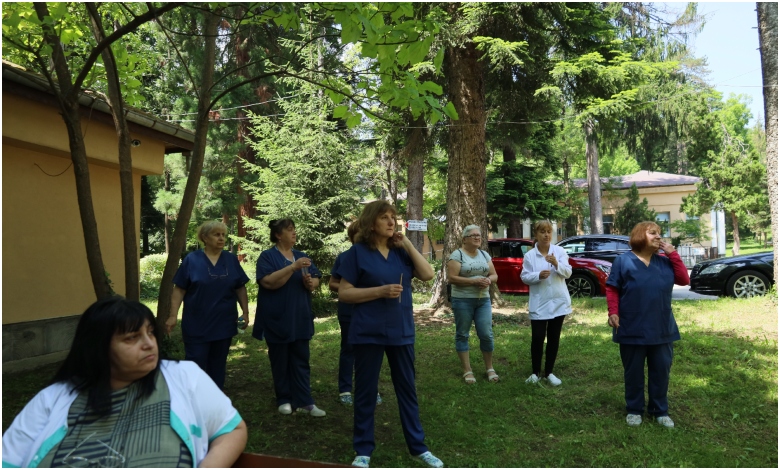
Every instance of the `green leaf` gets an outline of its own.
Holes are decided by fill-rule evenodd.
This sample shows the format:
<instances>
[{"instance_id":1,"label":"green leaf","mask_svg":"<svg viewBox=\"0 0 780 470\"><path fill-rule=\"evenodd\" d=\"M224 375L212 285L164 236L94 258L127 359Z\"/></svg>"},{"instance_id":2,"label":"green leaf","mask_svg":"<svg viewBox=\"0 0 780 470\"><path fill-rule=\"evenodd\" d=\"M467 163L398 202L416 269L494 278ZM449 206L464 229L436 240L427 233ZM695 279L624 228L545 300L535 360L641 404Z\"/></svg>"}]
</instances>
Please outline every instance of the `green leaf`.
<instances>
[{"instance_id":1,"label":"green leaf","mask_svg":"<svg viewBox=\"0 0 780 470\"><path fill-rule=\"evenodd\" d=\"M346 124L348 128L353 128L361 123L361 115L356 113L349 116L346 121Z\"/></svg>"},{"instance_id":2,"label":"green leaf","mask_svg":"<svg viewBox=\"0 0 780 470\"><path fill-rule=\"evenodd\" d=\"M443 108L445 113L450 119L454 120L458 120L460 118L459 117L452 102L448 102Z\"/></svg>"},{"instance_id":3,"label":"green leaf","mask_svg":"<svg viewBox=\"0 0 780 470\"><path fill-rule=\"evenodd\" d=\"M343 105L341 106L337 106L333 111L333 117L337 119L340 118L344 117L348 110L349 110L349 106Z\"/></svg>"},{"instance_id":4,"label":"green leaf","mask_svg":"<svg viewBox=\"0 0 780 470\"><path fill-rule=\"evenodd\" d=\"M434 66L438 74L441 70L441 68L443 61L444 55L444 51L445 51L444 47L441 47L437 53L434 59Z\"/></svg>"},{"instance_id":5,"label":"green leaf","mask_svg":"<svg viewBox=\"0 0 780 470\"><path fill-rule=\"evenodd\" d=\"M442 95L443 91L441 86L433 82L429 81L425 81L420 85L419 90L432 93L436 95Z\"/></svg>"}]
</instances>

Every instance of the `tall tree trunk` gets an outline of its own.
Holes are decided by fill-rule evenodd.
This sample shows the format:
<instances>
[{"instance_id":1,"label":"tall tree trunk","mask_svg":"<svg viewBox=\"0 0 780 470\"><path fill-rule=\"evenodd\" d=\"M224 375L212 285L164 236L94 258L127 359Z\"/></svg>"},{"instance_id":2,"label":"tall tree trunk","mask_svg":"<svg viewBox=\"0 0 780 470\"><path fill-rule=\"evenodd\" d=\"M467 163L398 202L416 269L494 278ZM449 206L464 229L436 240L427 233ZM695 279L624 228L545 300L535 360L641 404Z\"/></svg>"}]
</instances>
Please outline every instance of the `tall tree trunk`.
<instances>
[{"instance_id":1,"label":"tall tree trunk","mask_svg":"<svg viewBox=\"0 0 780 470\"><path fill-rule=\"evenodd\" d=\"M778 230L778 161L777 157L778 147L777 135L778 129L778 74L777 70L778 54L778 4L774 2L757 2L757 9L760 49L762 66L767 158L766 164L771 217L771 228L774 256L774 280L778 281L778 238L780 234Z\"/></svg>"},{"instance_id":2,"label":"tall tree trunk","mask_svg":"<svg viewBox=\"0 0 780 470\"><path fill-rule=\"evenodd\" d=\"M523 208L517 207L517 210L512 213L509 217L507 228L507 238L523 238L523 223L520 217ZM516 151L508 144L503 147L502 152L504 163L516 162ZM504 190L518 190L521 188L511 188L507 187L508 184L505 179Z\"/></svg>"},{"instance_id":3,"label":"tall tree trunk","mask_svg":"<svg viewBox=\"0 0 780 470\"><path fill-rule=\"evenodd\" d=\"M164 231L165 253L170 255L170 242L172 229L171 224L171 220L167 210L164 215ZM164 171L164 188L166 192L169 192L171 187L170 172L167 168Z\"/></svg>"},{"instance_id":4,"label":"tall tree trunk","mask_svg":"<svg viewBox=\"0 0 780 470\"><path fill-rule=\"evenodd\" d=\"M735 212L731 211L730 214L732 220L734 244L732 248L732 252L733 256L739 255L740 249L740 236L738 223L739 223L738 217Z\"/></svg>"},{"instance_id":5,"label":"tall tree trunk","mask_svg":"<svg viewBox=\"0 0 780 470\"><path fill-rule=\"evenodd\" d=\"M587 175L588 187L588 192L590 215L590 228L592 234L603 234L602 210L601 199L601 183L599 173L599 165L598 144L594 120L590 117L584 124L584 128L586 140Z\"/></svg>"},{"instance_id":6,"label":"tall tree trunk","mask_svg":"<svg viewBox=\"0 0 780 470\"><path fill-rule=\"evenodd\" d=\"M171 312L171 297L173 290L173 278L178 268L180 256L186 244L187 230L197 195L197 190L202 172L209 122L209 112L211 105L212 90L216 55L216 39L220 17L216 14L208 10L208 6L204 4L203 21L204 55L201 72L201 78L198 89L198 111L195 129L195 138L188 176L169 251L162 279L158 298L157 319L159 328L164 328L164 324Z\"/></svg>"},{"instance_id":7,"label":"tall tree trunk","mask_svg":"<svg viewBox=\"0 0 780 470\"><path fill-rule=\"evenodd\" d=\"M407 195L406 220L423 220L424 163L426 146L424 142L427 136L424 117L420 117L413 124L409 138L403 152L407 165ZM418 231L407 232L407 236L417 250L422 253L424 242L424 232Z\"/></svg>"},{"instance_id":8,"label":"tall tree trunk","mask_svg":"<svg viewBox=\"0 0 780 470\"><path fill-rule=\"evenodd\" d=\"M483 66L479 59L482 54L471 41L463 45L449 45L445 52L445 63L449 97L454 106L459 118L450 130L447 148L449 164L448 168L445 242L443 254L443 259L460 246L462 229L468 224L480 225L482 233L487 234L486 179L485 125L487 116L485 105L485 94L483 72ZM440 288L434 292L432 301L439 305L446 294L445 283L441 283ZM454 3L447 6L452 15L459 15L460 4ZM442 267L441 277L446 278L446 262ZM483 248L487 248L487 239L483 239Z\"/></svg>"},{"instance_id":9,"label":"tall tree trunk","mask_svg":"<svg viewBox=\"0 0 780 470\"><path fill-rule=\"evenodd\" d=\"M125 298L132 300L140 300L140 280L138 252L138 240L136 236L135 211L131 147L131 137L129 127L125 118L124 107L116 64L112 50L110 45L102 51L102 57L107 77L108 91L108 102L113 118L118 140L118 150L123 241L125 285ZM102 41L106 35L95 3L85 3L86 7L90 14L93 35L98 43Z\"/></svg>"},{"instance_id":10,"label":"tall tree trunk","mask_svg":"<svg viewBox=\"0 0 780 470\"><path fill-rule=\"evenodd\" d=\"M102 259L97 226L92 198L89 170L82 130L78 99L80 90L73 87L71 73L64 55L62 46L57 35L48 19L50 15L46 3L34 2L33 5L44 32L44 40L52 49L52 59L59 91L52 87L57 97L68 134L74 173L78 206L84 238L87 261L93 286L97 299L108 297L113 294ZM48 64L41 64L44 70L48 69Z\"/></svg>"},{"instance_id":11,"label":"tall tree trunk","mask_svg":"<svg viewBox=\"0 0 780 470\"><path fill-rule=\"evenodd\" d=\"M563 182L567 201L571 204L572 199L571 196L570 173L570 169L567 152L564 152L563 159ZM569 237L576 234L576 226L575 221L577 220L573 210L565 221L565 237ZM569 205L569 209L572 210L572 204Z\"/></svg>"}]
</instances>

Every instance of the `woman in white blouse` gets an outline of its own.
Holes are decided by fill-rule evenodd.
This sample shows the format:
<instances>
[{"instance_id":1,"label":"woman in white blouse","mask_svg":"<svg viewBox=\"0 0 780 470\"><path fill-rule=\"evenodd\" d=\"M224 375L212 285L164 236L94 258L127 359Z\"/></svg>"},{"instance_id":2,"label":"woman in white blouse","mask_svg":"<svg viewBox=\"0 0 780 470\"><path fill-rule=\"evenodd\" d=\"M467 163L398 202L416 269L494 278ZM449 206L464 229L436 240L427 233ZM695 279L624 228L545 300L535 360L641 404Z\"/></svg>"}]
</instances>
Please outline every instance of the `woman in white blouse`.
<instances>
[{"instance_id":1,"label":"woman in white blouse","mask_svg":"<svg viewBox=\"0 0 780 470\"><path fill-rule=\"evenodd\" d=\"M532 373L526 383L536 383L543 377L552 385L557 387L562 381L552 373L557 356L562 326L565 316L571 312L571 301L565 281L571 276L572 270L565 250L557 245L551 245L552 233L552 225L547 219L536 223L534 227L535 247L524 255L521 277L522 281L529 286L529 311L532 327L531 357ZM541 366L545 337L547 342L544 373Z\"/></svg>"}]
</instances>

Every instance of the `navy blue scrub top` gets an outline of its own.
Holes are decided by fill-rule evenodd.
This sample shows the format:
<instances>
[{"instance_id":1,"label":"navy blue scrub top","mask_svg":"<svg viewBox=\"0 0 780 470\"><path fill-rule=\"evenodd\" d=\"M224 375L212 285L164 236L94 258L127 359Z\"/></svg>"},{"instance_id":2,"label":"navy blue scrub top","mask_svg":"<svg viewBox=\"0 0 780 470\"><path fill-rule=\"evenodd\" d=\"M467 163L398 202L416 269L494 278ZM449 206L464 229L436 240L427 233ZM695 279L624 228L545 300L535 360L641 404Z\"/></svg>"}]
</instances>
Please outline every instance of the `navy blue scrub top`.
<instances>
[{"instance_id":1,"label":"navy blue scrub top","mask_svg":"<svg viewBox=\"0 0 780 470\"><path fill-rule=\"evenodd\" d=\"M202 249L187 255L177 271L173 280L174 285L186 291L183 302L184 306L182 317L182 335L185 342L197 343L215 341L233 337L237 334L238 298L235 291L245 285L249 280L235 255L223 250L214 266Z\"/></svg>"},{"instance_id":2,"label":"navy blue scrub top","mask_svg":"<svg viewBox=\"0 0 780 470\"><path fill-rule=\"evenodd\" d=\"M352 344L406 345L413 344L415 339L411 284L412 274L414 269L412 261L407 252L402 248L394 248L390 250L387 259L377 250L373 250L363 243L357 243L344 253L337 275L358 288L368 288L399 283L403 273L401 302L398 298L381 298L366 302L353 304L353 309L348 341Z\"/></svg>"},{"instance_id":3,"label":"navy blue scrub top","mask_svg":"<svg viewBox=\"0 0 780 470\"><path fill-rule=\"evenodd\" d=\"M349 322L351 321L353 305L338 301L338 313L337 317L340 322ZM338 274L338 269L339 269L344 256L346 252L343 252L338 255L335 260L334 265L331 271L331 275L335 280L340 280L341 278Z\"/></svg>"},{"instance_id":4,"label":"navy blue scrub top","mask_svg":"<svg viewBox=\"0 0 780 470\"><path fill-rule=\"evenodd\" d=\"M633 252L626 252L615 259L612 265L611 272L606 283L619 289L619 317L620 327L613 330L613 341L620 344L652 345L669 343L680 339L679 331L672 311L671 300L674 283L674 273L671 262L668 258L653 254L648 267Z\"/></svg>"},{"instance_id":5,"label":"navy blue scrub top","mask_svg":"<svg viewBox=\"0 0 780 470\"><path fill-rule=\"evenodd\" d=\"M304 287L302 270L296 270L283 286L277 289L269 290L259 284L256 320L252 335L261 340L263 333L267 342L274 343L287 343L303 339L307 340L311 339L314 333L314 327L311 303L311 293ZM262 252L256 266L256 276L258 283L264 277L282 269L293 263L284 257L279 250L274 247ZM321 273L312 260L309 272L313 278L321 278ZM302 257L309 257L303 252L292 249L293 255L296 260Z\"/></svg>"}]
</instances>

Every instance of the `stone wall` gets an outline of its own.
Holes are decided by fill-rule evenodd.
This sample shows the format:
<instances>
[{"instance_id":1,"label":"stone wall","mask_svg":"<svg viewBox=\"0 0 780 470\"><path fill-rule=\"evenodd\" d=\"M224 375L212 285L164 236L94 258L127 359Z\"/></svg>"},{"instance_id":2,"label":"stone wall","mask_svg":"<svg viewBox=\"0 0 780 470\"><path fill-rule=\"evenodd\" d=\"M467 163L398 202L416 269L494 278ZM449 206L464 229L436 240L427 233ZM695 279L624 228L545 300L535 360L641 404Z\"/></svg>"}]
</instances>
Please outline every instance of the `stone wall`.
<instances>
[{"instance_id":1,"label":"stone wall","mask_svg":"<svg viewBox=\"0 0 780 470\"><path fill-rule=\"evenodd\" d=\"M2 336L3 347L2 356L2 369L4 373L30 369L46 364L63 360L69 351L80 315L73 315L64 317L2 325Z\"/></svg>"}]
</instances>

